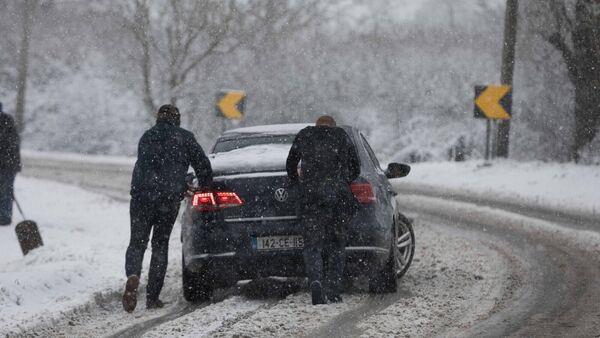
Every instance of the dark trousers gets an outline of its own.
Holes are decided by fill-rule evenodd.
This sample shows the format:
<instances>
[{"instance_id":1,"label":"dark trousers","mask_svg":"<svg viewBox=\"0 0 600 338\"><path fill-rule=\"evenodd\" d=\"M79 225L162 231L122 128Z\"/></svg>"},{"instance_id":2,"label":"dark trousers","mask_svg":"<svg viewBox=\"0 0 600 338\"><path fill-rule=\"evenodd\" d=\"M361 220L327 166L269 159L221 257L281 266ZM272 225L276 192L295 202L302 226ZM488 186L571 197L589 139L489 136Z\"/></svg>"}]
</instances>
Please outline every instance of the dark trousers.
<instances>
[{"instance_id":1,"label":"dark trousers","mask_svg":"<svg viewBox=\"0 0 600 338\"><path fill-rule=\"evenodd\" d=\"M9 172L0 171L0 225L9 225L12 220L13 198L13 193L15 177L15 173Z\"/></svg>"},{"instance_id":2,"label":"dark trousers","mask_svg":"<svg viewBox=\"0 0 600 338\"><path fill-rule=\"evenodd\" d=\"M136 196L131 199L130 207L131 231L130 242L126 254L126 262L125 267L127 276L136 275L140 277L141 273L143 257L149 240L151 229L152 231L152 242L151 240L152 251L148 281L147 292L147 299L152 300L157 300L162 289L167 268L168 260L168 247L170 235L179 210L180 201L168 199L154 200L147 198Z\"/></svg>"},{"instance_id":3,"label":"dark trousers","mask_svg":"<svg viewBox=\"0 0 600 338\"><path fill-rule=\"evenodd\" d=\"M339 295L342 290L342 281L346 258L345 252L346 238L346 224L351 218L340 214L339 211L332 208L323 208L318 211L308 212L303 216L304 244L303 252L305 267L309 283L316 281L321 282L327 295Z\"/></svg>"}]
</instances>

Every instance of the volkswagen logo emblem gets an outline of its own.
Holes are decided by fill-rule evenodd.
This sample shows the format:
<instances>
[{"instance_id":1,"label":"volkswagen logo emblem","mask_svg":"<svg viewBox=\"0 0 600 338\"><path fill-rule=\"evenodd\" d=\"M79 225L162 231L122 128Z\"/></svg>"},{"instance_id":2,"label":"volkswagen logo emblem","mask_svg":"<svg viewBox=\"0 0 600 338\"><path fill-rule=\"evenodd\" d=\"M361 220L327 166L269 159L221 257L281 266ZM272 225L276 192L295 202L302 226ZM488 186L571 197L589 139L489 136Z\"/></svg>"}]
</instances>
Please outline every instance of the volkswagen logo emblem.
<instances>
[{"instance_id":1,"label":"volkswagen logo emblem","mask_svg":"<svg viewBox=\"0 0 600 338\"><path fill-rule=\"evenodd\" d=\"M282 188L277 188L279 189L276 189L274 194L275 198L278 202L285 202L288 198L288 193L286 189Z\"/></svg>"}]
</instances>

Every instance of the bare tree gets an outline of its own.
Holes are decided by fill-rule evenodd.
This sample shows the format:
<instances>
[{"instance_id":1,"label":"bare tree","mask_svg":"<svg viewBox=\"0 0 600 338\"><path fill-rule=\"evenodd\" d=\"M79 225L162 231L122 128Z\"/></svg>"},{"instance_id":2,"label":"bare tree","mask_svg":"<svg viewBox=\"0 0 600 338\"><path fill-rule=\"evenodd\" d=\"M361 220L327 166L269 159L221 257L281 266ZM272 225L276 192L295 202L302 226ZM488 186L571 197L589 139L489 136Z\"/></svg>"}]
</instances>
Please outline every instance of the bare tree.
<instances>
[{"instance_id":1,"label":"bare tree","mask_svg":"<svg viewBox=\"0 0 600 338\"><path fill-rule=\"evenodd\" d=\"M320 27L321 24L327 21L330 8L336 5L338 1L329 1L326 5L323 1L317 0L307 0L300 3L293 0L253 0L248 3L246 15L251 18L254 27L252 39L248 39L245 47L258 51L273 48L282 41L289 39L292 35L299 31L305 30L310 27L315 28Z\"/></svg>"},{"instance_id":2,"label":"bare tree","mask_svg":"<svg viewBox=\"0 0 600 338\"><path fill-rule=\"evenodd\" d=\"M21 5L22 7L22 15L21 19L22 27L21 40L18 57L17 94L15 114L15 121L18 131L22 132L24 128L24 121L25 99L26 92L29 61L29 53L30 37L32 29L32 18L36 3L34 0L24 0Z\"/></svg>"},{"instance_id":3,"label":"bare tree","mask_svg":"<svg viewBox=\"0 0 600 338\"><path fill-rule=\"evenodd\" d=\"M147 110L154 113L157 108L157 99L166 95L171 104L176 104L191 73L211 56L229 51L235 43L232 37L232 24L239 19L240 7L235 0L224 1L206 0L195 1L187 0L171 0L159 2L144 0L123 3L118 14L125 29L130 32L137 44L137 61L141 70L143 102Z\"/></svg>"},{"instance_id":4,"label":"bare tree","mask_svg":"<svg viewBox=\"0 0 600 338\"><path fill-rule=\"evenodd\" d=\"M308 3L298 3L294 1L264 0L247 1L231 0L167 0L160 2L145 0L123 2L112 14L119 18L124 28L130 33L137 45L135 59L141 70L141 87L144 105L150 113L156 112L158 100L168 100L174 105L185 95L193 72L200 71L213 56L225 57L238 48L252 49L257 46L265 47L275 37L279 37L306 27L321 13L318 0L312 0Z\"/></svg>"},{"instance_id":5,"label":"bare tree","mask_svg":"<svg viewBox=\"0 0 600 338\"><path fill-rule=\"evenodd\" d=\"M575 0L570 2L562 0L554 0L547 2L546 7L542 9L541 13L550 13L553 20L553 28L549 34L544 34L550 44L560 52L567 66L569 78L575 89L575 126L574 145L572 153L572 157L575 161L579 161L579 151L594 139L600 125L600 3L595 0Z\"/></svg>"}]
</instances>

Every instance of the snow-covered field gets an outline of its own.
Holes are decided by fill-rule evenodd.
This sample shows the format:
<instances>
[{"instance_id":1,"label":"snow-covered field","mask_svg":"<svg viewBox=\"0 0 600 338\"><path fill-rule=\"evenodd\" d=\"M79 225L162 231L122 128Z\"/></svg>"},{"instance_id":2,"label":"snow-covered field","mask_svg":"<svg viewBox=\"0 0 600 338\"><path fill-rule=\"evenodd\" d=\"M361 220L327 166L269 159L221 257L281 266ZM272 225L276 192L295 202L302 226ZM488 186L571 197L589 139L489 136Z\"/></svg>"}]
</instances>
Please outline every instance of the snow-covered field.
<instances>
[{"instance_id":1,"label":"snow-covered field","mask_svg":"<svg viewBox=\"0 0 600 338\"><path fill-rule=\"evenodd\" d=\"M435 162L414 164L410 174L405 178L394 180L394 184L398 187L429 187L441 192L471 195L475 197L481 197L487 200L502 200L544 207L550 209L561 210L600 216L600 166L593 166L577 165L570 163L518 162L510 160L500 160L495 162L490 166L483 166L481 161L455 162Z\"/></svg>"},{"instance_id":2,"label":"snow-covered field","mask_svg":"<svg viewBox=\"0 0 600 338\"><path fill-rule=\"evenodd\" d=\"M38 321L47 321L63 312L85 304L105 290L120 289L124 279L124 254L129 238L129 222L128 205L75 187L48 181L18 177L16 183L16 194L28 218L37 221L45 245L23 257L14 231L14 226L0 227L0 246L2 250L0 257L0 333L13 331L19 327L33 326ZM15 209L13 225L22 220ZM178 250L175 240L172 250Z\"/></svg>"}]
</instances>

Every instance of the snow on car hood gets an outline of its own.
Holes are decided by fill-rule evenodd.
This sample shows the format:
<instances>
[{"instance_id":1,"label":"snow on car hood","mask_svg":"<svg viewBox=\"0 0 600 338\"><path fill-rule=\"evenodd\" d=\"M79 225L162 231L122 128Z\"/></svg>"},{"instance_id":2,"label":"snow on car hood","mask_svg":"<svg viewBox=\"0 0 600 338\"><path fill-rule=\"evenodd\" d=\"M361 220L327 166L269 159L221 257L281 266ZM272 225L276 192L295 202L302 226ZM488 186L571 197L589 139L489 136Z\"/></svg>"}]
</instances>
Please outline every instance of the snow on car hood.
<instances>
[{"instance_id":1,"label":"snow on car hood","mask_svg":"<svg viewBox=\"0 0 600 338\"><path fill-rule=\"evenodd\" d=\"M209 156L214 175L232 174L256 172L277 171L285 170L285 166L288 154L292 144L264 144L258 145L250 146L226 152L211 154Z\"/></svg>"}]
</instances>

